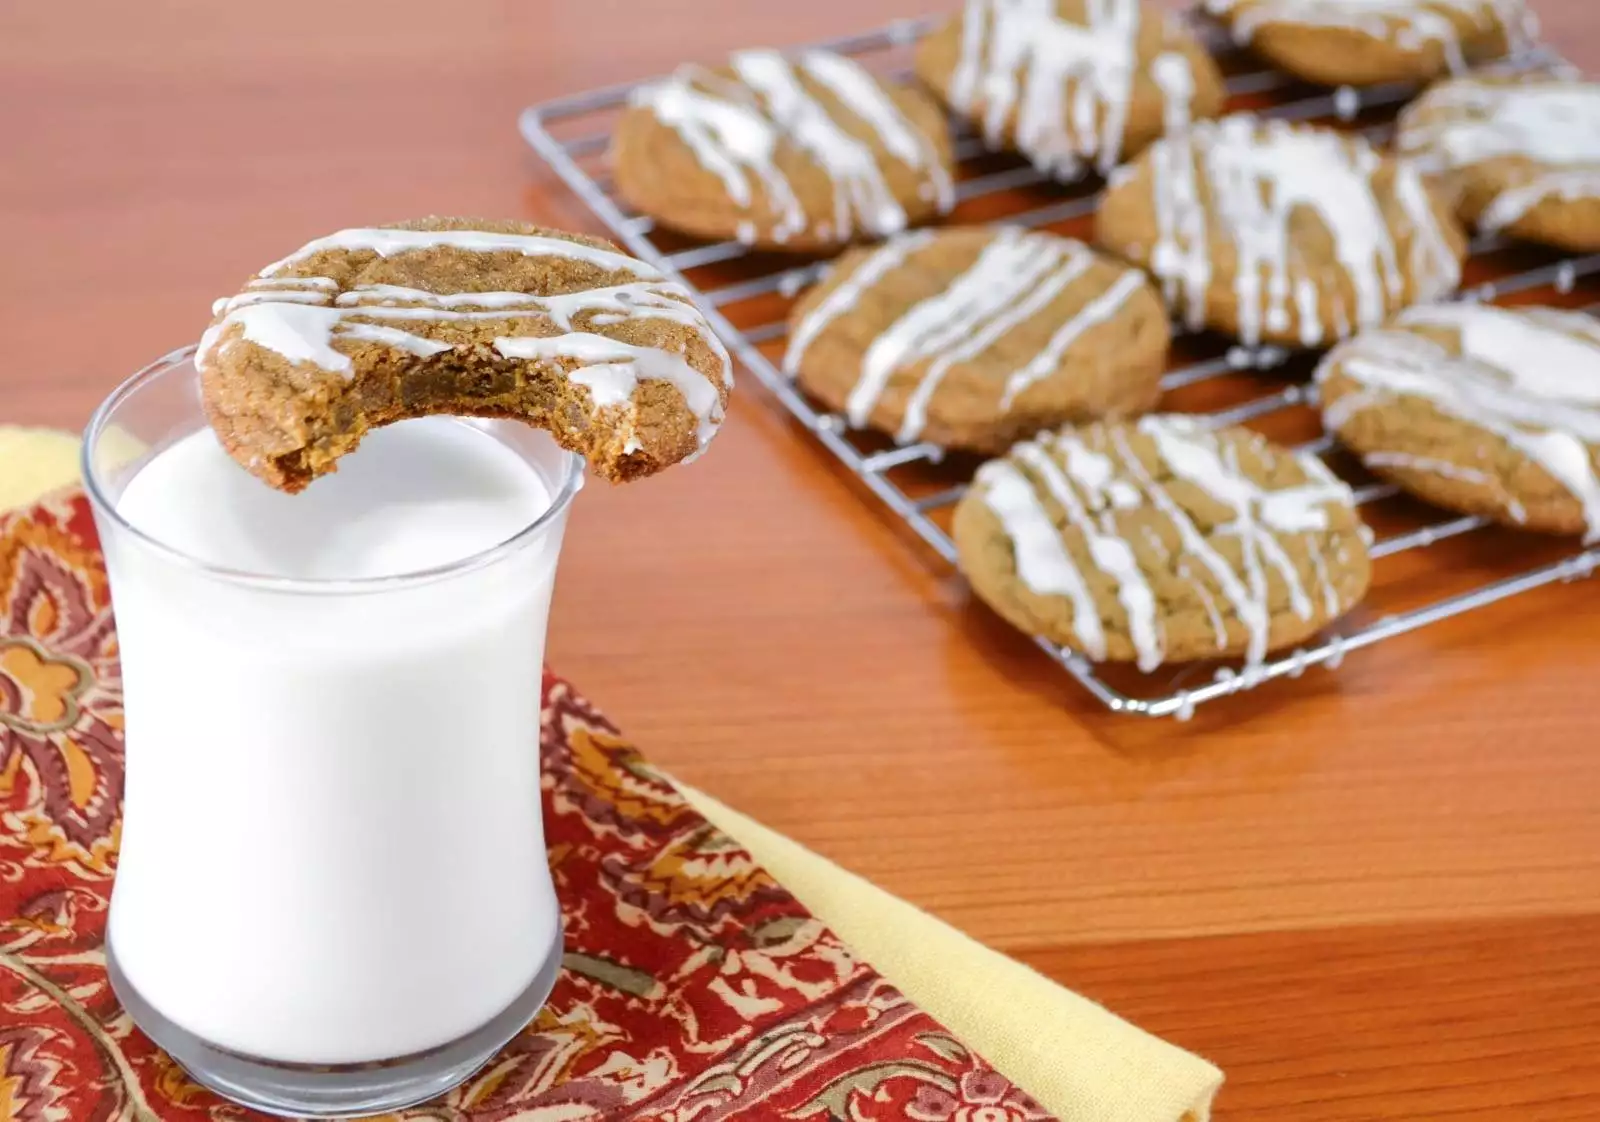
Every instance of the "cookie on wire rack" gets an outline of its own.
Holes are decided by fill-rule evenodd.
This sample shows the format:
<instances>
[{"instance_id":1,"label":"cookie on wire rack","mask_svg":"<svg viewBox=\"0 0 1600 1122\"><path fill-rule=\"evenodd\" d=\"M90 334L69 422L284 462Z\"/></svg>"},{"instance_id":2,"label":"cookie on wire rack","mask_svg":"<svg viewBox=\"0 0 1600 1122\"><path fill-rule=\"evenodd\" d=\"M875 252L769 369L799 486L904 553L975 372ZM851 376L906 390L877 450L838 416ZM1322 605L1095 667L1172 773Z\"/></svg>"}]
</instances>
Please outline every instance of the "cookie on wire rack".
<instances>
[{"instance_id":1,"label":"cookie on wire rack","mask_svg":"<svg viewBox=\"0 0 1600 1122\"><path fill-rule=\"evenodd\" d=\"M1175 17L1142 0L967 0L963 14L926 36L916 52L916 73L960 116L966 117L992 148L1015 149L1041 169L1063 180L1073 180L1092 170L1105 174L1158 136L1193 119L1218 116L1226 97L1222 75L1211 57Z\"/></svg>"},{"instance_id":2,"label":"cookie on wire rack","mask_svg":"<svg viewBox=\"0 0 1600 1122\"><path fill-rule=\"evenodd\" d=\"M1146 268L1159 282L1170 305L1192 330L1208 327L1252 344L1318 347L1378 323L1409 304L1436 300L1456 289L1468 243L1464 231L1414 167L1381 154L1363 138L1327 129L1237 114L1215 122L1200 122L1182 136L1164 137L1114 175L1095 219L1098 244Z\"/></svg>"},{"instance_id":3,"label":"cookie on wire rack","mask_svg":"<svg viewBox=\"0 0 1600 1122\"><path fill-rule=\"evenodd\" d=\"M1523 0L1205 0L1205 10L1226 25L1235 40L1285 72L1318 84L1366 86L1390 82L1421 82L1525 50L1532 42L1538 28Z\"/></svg>"},{"instance_id":4,"label":"cookie on wire rack","mask_svg":"<svg viewBox=\"0 0 1600 1122\"><path fill-rule=\"evenodd\" d=\"M1449 80L1433 86L1399 115L1396 149L1442 185L1462 219L1485 232L1501 232L1577 252L1600 250L1600 83L1543 75L1535 77L1483 76Z\"/></svg>"},{"instance_id":5,"label":"cookie on wire rack","mask_svg":"<svg viewBox=\"0 0 1600 1122\"><path fill-rule=\"evenodd\" d=\"M1369 534L1357 515L1351 490L1314 456L1289 452L1246 428L1207 429L1198 417L1153 414L1131 423L1100 423L1038 436L983 466L955 511L954 534L960 565L977 595L1013 625L1099 661L1132 662L1147 672L1169 662L1241 655L1254 666L1270 652L1298 644L1358 604L1370 584Z\"/></svg>"},{"instance_id":6,"label":"cookie on wire rack","mask_svg":"<svg viewBox=\"0 0 1600 1122\"><path fill-rule=\"evenodd\" d=\"M844 412L854 426L876 428L903 443L925 440L947 447L994 453L1041 429L1098 417L1138 415L1157 403L1171 332L1162 302L1143 273L1071 239L1009 226L910 231L875 247L858 247L842 255L827 278L800 297L791 311L784 369L830 408Z\"/></svg>"},{"instance_id":7,"label":"cookie on wire rack","mask_svg":"<svg viewBox=\"0 0 1600 1122\"><path fill-rule=\"evenodd\" d=\"M1600 540L1600 322L1587 314L1546 308L1451 304L1408 309L1382 329L1366 332L1330 351L1316 371L1325 427L1375 471L1420 498L1450 510L1481 515L1511 526Z\"/></svg>"},{"instance_id":8,"label":"cookie on wire rack","mask_svg":"<svg viewBox=\"0 0 1600 1122\"><path fill-rule=\"evenodd\" d=\"M768 249L815 251L882 238L947 213L953 206L953 155L946 116L922 90L879 79L849 57L821 50L804 51L792 58L773 50L735 51L725 66L685 65L665 80L639 89L614 129L610 158L619 194L634 207L672 229L700 238L729 239Z\"/></svg>"}]
</instances>

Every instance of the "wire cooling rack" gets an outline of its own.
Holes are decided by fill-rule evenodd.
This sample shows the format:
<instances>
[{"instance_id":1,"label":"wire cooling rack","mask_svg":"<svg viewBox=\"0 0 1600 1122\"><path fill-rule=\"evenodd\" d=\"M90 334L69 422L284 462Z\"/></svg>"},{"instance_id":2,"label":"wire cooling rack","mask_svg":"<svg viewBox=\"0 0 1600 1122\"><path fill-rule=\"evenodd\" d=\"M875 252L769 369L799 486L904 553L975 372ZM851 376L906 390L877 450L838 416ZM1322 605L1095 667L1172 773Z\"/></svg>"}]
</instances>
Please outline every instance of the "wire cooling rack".
<instances>
[{"instance_id":1,"label":"wire cooling rack","mask_svg":"<svg viewBox=\"0 0 1600 1122\"><path fill-rule=\"evenodd\" d=\"M1581 550L1558 540L1506 533L1514 566L1474 564L1457 557L1433 557L1444 545L1490 526L1483 517L1447 516L1398 496L1396 487L1370 478L1325 435L1295 442L1317 428L1306 359L1275 347L1243 348L1214 337L1187 335L1179 325L1177 353L1192 360L1166 373L1164 408L1198 413L1213 425L1249 423L1328 460L1352 485L1367 520L1378 531L1370 551L1376 564L1369 603L1308 645L1241 671L1237 663L1162 667L1146 675L1122 666L1098 666L1046 640L1034 641L1109 710L1133 715L1187 718L1197 705L1319 666L1334 670L1348 653L1548 584L1590 576L1600 562L1600 548ZM828 262L754 251L737 242L693 243L657 227L618 198L603 159L616 116L644 81L558 99L525 109L518 124L528 144L628 249L688 288L734 355L812 435L944 562L954 565L957 553L948 531L949 512L963 493L977 462L926 443L895 447L882 437L852 429L841 415L819 408L778 369L788 304L798 290L820 278ZM993 154L967 128L956 127L958 221L1070 229L1094 212L1099 186L1062 187L1019 159ZM1209 28L1201 28L1228 74L1229 107L1289 120L1335 120L1382 142L1392 128L1392 113L1416 91L1403 85L1319 91L1250 62ZM1561 258L1492 238L1479 238L1460 299L1482 301L1537 295L1568 304L1600 274L1600 255ZM865 65L892 78L909 76L909 50L939 19L901 20L874 31L808 45L855 56ZM1497 66L1512 71L1562 67L1559 57L1542 46ZM1397 611L1371 606L1386 596L1385 572L1395 573Z\"/></svg>"}]
</instances>

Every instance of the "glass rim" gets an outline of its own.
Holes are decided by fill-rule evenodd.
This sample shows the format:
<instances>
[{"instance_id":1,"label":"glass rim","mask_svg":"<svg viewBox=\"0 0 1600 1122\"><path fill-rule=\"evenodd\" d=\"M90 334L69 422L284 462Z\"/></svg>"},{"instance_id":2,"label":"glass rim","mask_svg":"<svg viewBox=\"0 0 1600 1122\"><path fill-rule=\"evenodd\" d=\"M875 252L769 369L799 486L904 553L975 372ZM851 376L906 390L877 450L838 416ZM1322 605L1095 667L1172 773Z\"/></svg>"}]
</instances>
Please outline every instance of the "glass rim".
<instances>
[{"instance_id":1,"label":"glass rim","mask_svg":"<svg viewBox=\"0 0 1600 1122\"><path fill-rule=\"evenodd\" d=\"M447 579L488 566L530 544L563 516L585 480L583 457L557 445L565 466L559 487L539 516L503 541L457 560L417 570L372 577L342 578L309 578L264 574L205 561L159 539L126 519L106 495L93 455L113 411L155 377L192 358L198 348L192 344L174 350L145 365L117 386L94 410L84 430L79 453L80 469L86 492L96 513L143 545L171 561L218 580L273 591L314 595L371 593L404 589Z\"/></svg>"}]
</instances>

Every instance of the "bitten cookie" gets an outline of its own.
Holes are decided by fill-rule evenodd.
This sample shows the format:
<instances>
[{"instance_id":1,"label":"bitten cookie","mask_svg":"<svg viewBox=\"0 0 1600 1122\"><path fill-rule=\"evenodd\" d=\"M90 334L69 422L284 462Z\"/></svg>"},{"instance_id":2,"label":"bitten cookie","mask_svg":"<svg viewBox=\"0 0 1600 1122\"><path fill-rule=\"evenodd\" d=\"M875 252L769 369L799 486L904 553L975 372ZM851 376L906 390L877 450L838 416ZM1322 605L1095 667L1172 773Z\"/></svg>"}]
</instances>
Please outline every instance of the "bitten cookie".
<instances>
[{"instance_id":1,"label":"bitten cookie","mask_svg":"<svg viewBox=\"0 0 1600 1122\"><path fill-rule=\"evenodd\" d=\"M409 417L442 413L520 419L549 430L563 446L586 456L595 472L616 482L644 476L702 452L721 423L732 382L728 355L681 286L662 281L657 271L600 240L507 221L431 218L390 227L345 230L316 240L260 271L238 295L219 301L195 356L206 411L225 449L245 468L279 490L297 492L357 445L368 429Z\"/></svg>"},{"instance_id":2,"label":"bitten cookie","mask_svg":"<svg viewBox=\"0 0 1600 1122\"><path fill-rule=\"evenodd\" d=\"M1325 427L1361 457L1367 466L1417 496L1450 510L1479 514L1509 525L1600 540L1600 322L1581 313L1542 308L1508 308L1462 304L1408 309L1382 330L1368 331L1329 352L1317 372Z\"/></svg>"},{"instance_id":3,"label":"bitten cookie","mask_svg":"<svg viewBox=\"0 0 1600 1122\"><path fill-rule=\"evenodd\" d=\"M954 533L961 567L979 597L1016 626L1100 661L1132 661L1147 672L1166 662L1241 655L1257 664L1271 651L1299 643L1360 601L1371 579L1365 532L1348 489L1314 456L1293 454L1242 428L1207 431L1191 416L1153 415L1130 424L1097 424L1041 436L984 465L955 512Z\"/></svg>"},{"instance_id":4,"label":"bitten cookie","mask_svg":"<svg viewBox=\"0 0 1600 1122\"><path fill-rule=\"evenodd\" d=\"M1421 82L1524 49L1531 42L1537 28L1523 0L1206 0L1205 10L1225 23L1236 41L1288 73L1319 84L1364 86L1388 82Z\"/></svg>"},{"instance_id":5,"label":"bitten cookie","mask_svg":"<svg viewBox=\"0 0 1600 1122\"><path fill-rule=\"evenodd\" d=\"M792 60L772 50L737 51L724 68L684 65L670 79L641 89L615 128L611 157L617 189L631 205L669 227L694 236L797 251L823 250L854 241L876 240L948 212L953 205L951 144L945 116L934 101L918 89L884 82L847 57L823 51L805 51Z\"/></svg>"},{"instance_id":6,"label":"bitten cookie","mask_svg":"<svg viewBox=\"0 0 1600 1122\"><path fill-rule=\"evenodd\" d=\"M1096 238L1101 245L1148 269L1161 284L1168 301L1193 330L1206 325L1251 345L1266 343L1313 347L1377 324L1402 307L1439 298L1457 287L1467 239L1443 202L1433 197L1414 167L1380 155L1366 140L1330 130L1241 115L1195 125L1187 135L1159 139L1135 162L1117 171L1097 216Z\"/></svg>"},{"instance_id":7,"label":"bitten cookie","mask_svg":"<svg viewBox=\"0 0 1600 1122\"><path fill-rule=\"evenodd\" d=\"M1171 332L1160 299L1141 273L1067 238L1008 227L918 231L843 255L828 278L805 294L792 309L785 369L821 401L845 413L854 426L880 429L903 443L923 439L951 447L998 453L1019 438L1068 421L1139 414L1156 404Z\"/></svg>"},{"instance_id":8,"label":"bitten cookie","mask_svg":"<svg viewBox=\"0 0 1600 1122\"><path fill-rule=\"evenodd\" d=\"M1575 251L1588 252L1600 249L1600 84L1553 78L1476 77L1445 81L1429 89L1400 115L1395 147L1444 187L1461 218L1486 232L1498 231Z\"/></svg>"},{"instance_id":9,"label":"bitten cookie","mask_svg":"<svg viewBox=\"0 0 1600 1122\"><path fill-rule=\"evenodd\" d=\"M1093 169L1104 174L1162 133L1220 113L1226 96L1220 70L1198 42L1173 17L1140 0L968 0L964 14L926 36L916 52L916 72L955 112L969 119L992 148L1015 149L1044 171L1067 181Z\"/></svg>"}]
</instances>

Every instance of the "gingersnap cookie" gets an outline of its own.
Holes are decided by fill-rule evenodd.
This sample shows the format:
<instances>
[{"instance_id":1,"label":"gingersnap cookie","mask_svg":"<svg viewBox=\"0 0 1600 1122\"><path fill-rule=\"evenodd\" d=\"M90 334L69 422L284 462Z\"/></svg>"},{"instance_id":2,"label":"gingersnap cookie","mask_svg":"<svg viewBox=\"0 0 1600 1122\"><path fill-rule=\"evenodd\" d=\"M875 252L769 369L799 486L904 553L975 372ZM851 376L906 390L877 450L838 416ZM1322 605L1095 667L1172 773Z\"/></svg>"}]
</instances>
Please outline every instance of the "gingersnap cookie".
<instances>
[{"instance_id":1,"label":"gingersnap cookie","mask_svg":"<svg viewBox=\"0 0 1600 1122\"><path fill-rule=\"evenodd\" d=\"M1221 72L1202 46L1173 17L1142 0L967 0L964 13L925 37L916 54L915 71L953 111L971 121L992 148L1015 149L1042 170L1064 180L1076 179L1092 168L1103 174L1162 134L1185 126L1190 120L1218 116L1226 97Z\"/></svg>"},{"instance_id":2,"label":"gingersnap cookie","mask_svg":"<svg viewBox=\"0 0 1600 1122\"><path fill-rule=\"evenodd\" d=\"M1251 345L1263 343L1313 347L1377 324L1402 307L1439 298L1457 287L1467 239L1444 203L1432 195L1415 168L1380 154L1365 139L1325 129L1239 115L1197 124L1185 135L1163 138L1114 176L1097 215L1096 240L1103 246L1148 269L1161 285L1169 303L1192 330L1206 325Z\"/></svg>"},{"instance_id":3,"label":"gingersnap cookie","mask_svg":"<svg viewBox=\"0 0 1600 1122\"><path fill-rule=\"evenodd\" d=\"M647 475L703 452L722 420L732 381L728 355L683 288L605 241L510 221L432 217L388 227L344 230L311 243L261 270L238 295L217 301L195 357L207 414L226 450L245 468L280 491L297 492L355 447L369 429L412 416L450 414L519 419L546 429L565 447L586 456L594 472L617 482Z\"/></svg>"},{"instance_id":4,"label":"gingersnap cookie","mask_svg":"<svg viewBox=\"0 0 1600 1122\"><path fill-rule=\"evenodd\" d=\"M1283 71L1318 84L1363 86L1389 82L1422 82L1528 48L1537 28L1523 0L1205 0L1205 11L1225 23L1235 40Z\"/></svg>"},{"instance_id":5,"label":"gingersnap cookie","mask_svg":"<svg viewBox=\"0 0 1600 1122\"><path fill-rule=\"evenodd\" d=\"M945 115L923 91L879 80L850 58L815 49L790 58L770 49L735 52L725 67L683 66L668 80L640 89L615 128L611 158L618 192L634 207L672 229L703 238L732 239L755 246L802 251L823 250L854 241L879 239L948 212L953 207L952 150Z\"/></svg>"},{"instance_id":6,"label":"gingersnap cookie","mask_svg":"<svg viewBox=\"0 0 1600 1122\"><path fill-rule=\"evenodd\" d=\"M949 447L998 453L1022 436L1072 420L1139 414L1155 405L1171 334L1161 301L1141 273L1069 239L1007 227L917 231L842 255L829 277L806 293L793 307L784 369L829 407L842 411L855 427L873 427L907 443L923 439Z\"/></svg>"},{"instance_id":7,"label":"gingersnap cookie","mask_svg":"<svg viewBox=\"0 0 1600 1122\"><path fill-rule=\"evenodd\" d=\"M1015 626L1101 661L1132 661L1147 672L1166 662L1241 655L1258 664L1268 652L1299 643L1358 604L1370 582L1367 534L1357 515L1351 491L1314 456L1292 453L1241 427L1210 431L1194 416L1152 415L1130 423L1099 423L1036 437L983 466L955 512L954 533L960 565L979 597Z\"/></svg>"},{"instance_id":8,"label":"gingersnap cookie","mask_svg":"<svg viewBox=\"0 0 1600 1122\"><path fill-rule=\"evenodd\" d=\"M1585 314L1546 308L1456 304L1408 309L1383 329L1365 332L1328 353L1317 372L1325 427L1360 456L1368 467L1418 497L1450 510L1481 515L1511 526L1600 540L1600 322Z\"/></svg>"},{"instance_id":9,"label":"gingersnap cookie","mask_svg":"<svg viewBox=\"0 0 1600 1122\"><path fill-rule=\"evenodd\" d=\"M1600 249L1600 84L1549 77L1525 78L1486 76L1449 80L1432 87L1400 114L1395 147L1443 186L1461 218L1485 232L1500 232L1583 253Z\"/></svg>"}]
</instances>

